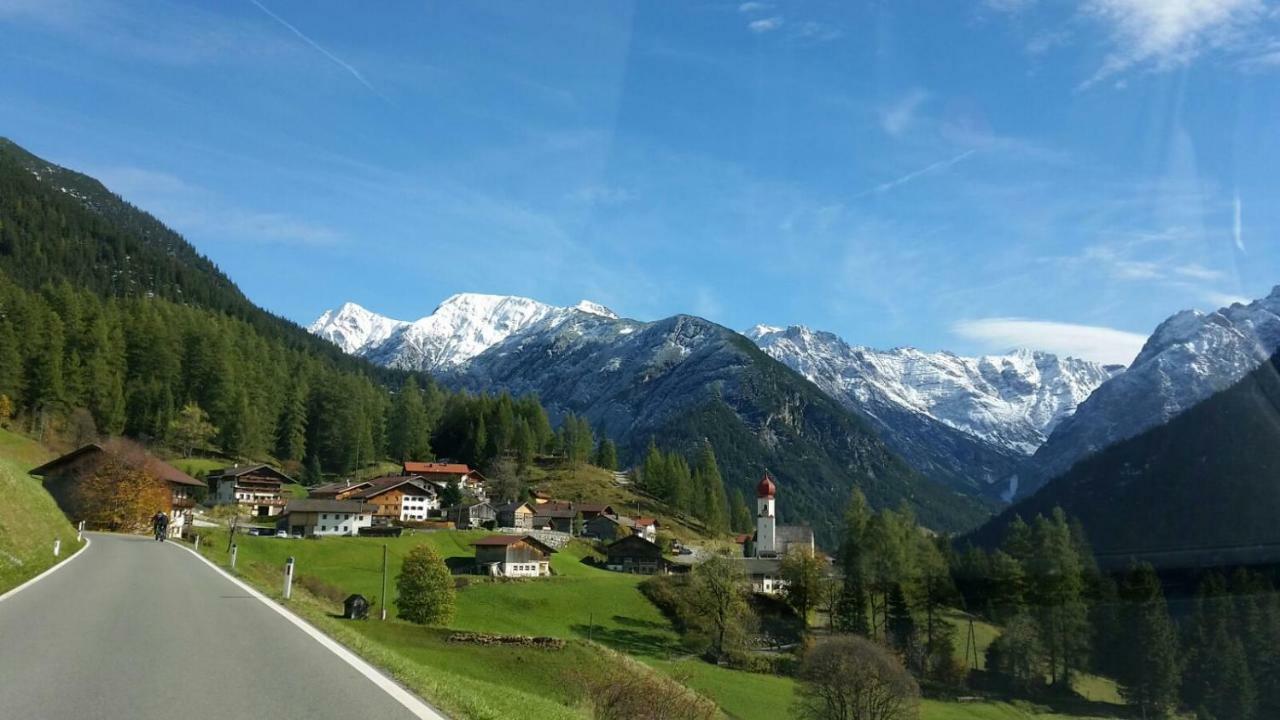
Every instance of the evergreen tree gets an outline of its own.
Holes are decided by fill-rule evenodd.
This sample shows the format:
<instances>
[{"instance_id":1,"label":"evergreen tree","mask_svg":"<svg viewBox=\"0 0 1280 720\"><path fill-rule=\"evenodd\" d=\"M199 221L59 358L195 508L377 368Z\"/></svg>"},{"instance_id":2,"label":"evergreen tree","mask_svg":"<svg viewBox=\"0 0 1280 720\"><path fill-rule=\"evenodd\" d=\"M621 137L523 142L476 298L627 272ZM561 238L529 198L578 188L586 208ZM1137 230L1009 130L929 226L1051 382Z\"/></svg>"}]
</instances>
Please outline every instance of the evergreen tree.
<instances>
[{"instance_id":1,"label":"evergreen tree","mask_svg":"<svg viewBox=\"0 0 1280 720\"><path fill-rule=\"evenodd\" d=\"M1082 597L1083 589L1080 564L1065 517L1060 510L1056 510L1051 519L1037 516L1032 533L1032 557L1025 562L1032 612L1040 630L1040 638L1046 653L1045 661L1053 684L1069 685L1071 671L1079 667L1087 655L1088 644L1087 609Z\"/></svg>"},{"instance_id":2,"label":"evergreen tree","mask_svg":"<svg viewBox=\"0 0 1280 720\"><path fill-rule=\"evenodd\" d=\"M889 591L887 609L887 637L892 647L896 649L906 658L908 667L919 668L915 658L918 642L916 625L901 584L894 583Z\"/></svg>"},{"instance_id":3,"label":"evergreen tree","mask_svg":"<svg viewBox=\"0 0 1280 720\"><path fill-rule=\"evenodd\" d=\"M613 471L617 469L618 465L617 452L616 447L612 440L606 437L602 437L598 444L595 457L595 464L604 469Z\"/></svg>"},{"instance_id":4,"label":"evergreen tree","mask_svg":"<svg viewBox=\"0 0 1280 720\"><path fill-rule=\"evenodd\" d=\"M1132 565L1120 586L1121 616L1119 628L1123 635L1116 647L1124 650L1124 658L1117 665L1121 693L1127 702L1138 707L1143 716L1165 717L1177 706L1179 677L1177 638L1155 570L1148 564Z\"/></svg>"},{"instance_id":5,"label":"evergreen tree","mask_svg":"<svg viewBox=\"0 0 1280 720\"><path fill-rule=\"evenodd\" d=\"M283 460L300 461L306 456L307 407L306 405L307 393L305 385L299 381L291 387L278 424L278 436L276 446L277 456Z\"/></svg>"},{"instance_id":6,"label":"evergreen tree","mask_svg":"<svg viewBox=\"0 0 1280 720\"><path fill-rule=\"evenodd\" d=\"M869 636L871 631L868 619L868 561L865 555L865 536L870 516L870 510L864 495L856 487L851 494L850 501L843 517L843 528L839 556L843 577L841 592L836 608L835 628L840 632L853 633Z\"/></svg>"},{"instance_id":7,"label":"evergreen tree","mask_svg":"<svg viewBox=\"0 0 1280 720\"><path fill-rule=\"evenodd\" d=\"M727 506L723 479L720 473L714 450L710 442L705 438L697 460L695 474L699 476L699 480L696 484L703 494L702 500L699 504L703 513L702 517L709 532L722 533L728 529Z\"/></svg>"},{"instance_id":8,"label":"evergreen tree","mask_svg":"<svg viewBox=\"0 0 1280 720\"><path fill-rule=\"evenodd\" d=\"M430 431L425 406L415 378L411 374L403 383L392 405L387 436L388 450L392 458L401 462L412 460L423 460L430 459Z\"/></svg>"},{"instance_id":9,"label":"evergreen tree","mask_svg":"<svg viewBox=\"0 0 1280 720\"><path fill-rule=\"evenodd\" d=\"M753 514L747 504L742 489L735 488L732 495L731 512L731 527L734 532L741 533L751 533L754 529L754 521Z\"/></svg>"},{"instance_id":10,"label":"evergreen tree","mask_svg":"<svg viewBox=\"0 0 1280 720\"><path fill-rule=\"evenodd\" d=\"M641 470L640 479L640 485L645 492L659 499L665 499L670 496L669 482L667 478L665 457L661 453L651 436Z\"/></svg>"},{"instance_id":11,"label":"evergreen tree","mask_svg":"<svg viewBox=\"0 0 1280 720\"><path fill-rule=\"evenodd\" d=\"M990 573L991 585L989 611L992 620L1002 624L1026 611L1026 579L1022 564L1012 556L1001 550L996 550L990 557Z\"/></svg>"},{"instance_id":12,"label":"evergreen tree","mask_svg":"<svg viewBox=\"0 0 1280 720\"><path fill-rule=\"evenodd\" d=\"M323 484L324 480L319 458L316 453L312 453L307 458L302 476L302 483L306 486L314 486Z\"/></svg>"},{"instance_id":13,"label":"evergreen tree","mask_svg":"<svg viewBox=\"0 0 1280 720\"><path fill-rule=\"evenodd\" d=\"M536 438L525 417L519 417L516 421L513 436L513 449L518 468L523 472L528 470L532 466L536 451Z\"/></svg>"}]
</instances>

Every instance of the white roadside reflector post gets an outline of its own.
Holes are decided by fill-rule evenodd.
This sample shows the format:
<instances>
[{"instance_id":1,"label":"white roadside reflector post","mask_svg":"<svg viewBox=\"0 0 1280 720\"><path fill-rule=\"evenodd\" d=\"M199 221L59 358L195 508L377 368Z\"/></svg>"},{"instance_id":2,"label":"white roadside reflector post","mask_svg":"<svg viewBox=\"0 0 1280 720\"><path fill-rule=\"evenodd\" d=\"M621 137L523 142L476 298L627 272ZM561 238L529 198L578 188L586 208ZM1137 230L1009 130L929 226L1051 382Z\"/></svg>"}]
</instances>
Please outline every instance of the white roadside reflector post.
<instances>
[{"instance_id":1,"label":"white roadside reflector post","mask_svg":"<svg viewBox=\"0 0 1280 720\"><path fill-rule=\"evenodd\" d=\"M60 554L60 550L61 540L56 538L54 542L53 549L53 555L57 558Z\"/></svg>"},{"instance_id":2,"label":"white roadside reflector post","mask_svg":"<svg viewBox=\"0 0 1280 720\"><path fill-rule=\"evenodd\" d=\"M85 521L81 520L78 524L77 529L77 542L83 542L83 536Z\"/></svg>"},{"instance_id":3,"label":"white roadside reflector post","mask_svg":"<svg viewBox=\"0 0 1280 720\"><path fill-rule=\"evenodd\" d=\"M283 597L287 600L291 598L291 592L295 560L291 555L286 562L284 573L284 590Z\"/></svg>"},{"instance_id":4,"label":"white roadside reflector post","mask_svg":"<svg viewBox=\"0 0 1280 720\"><path fill-rule=\"evenodd\" d=\"M233 571L236 567L238 545L233 543L231 548L230 561L230 566Z\"/></svg>"},{"instance_id":5,"label":"white roadside reflector post","mask_svg":"<svg viewBox=\"0 0 1280 720\"><path fill-rule=\"evenodd\" d=\"M194 544L194 548L196 552L200 552L199 551L201 536L202 535L196 534Z\"/></svg>"}]
</instances>

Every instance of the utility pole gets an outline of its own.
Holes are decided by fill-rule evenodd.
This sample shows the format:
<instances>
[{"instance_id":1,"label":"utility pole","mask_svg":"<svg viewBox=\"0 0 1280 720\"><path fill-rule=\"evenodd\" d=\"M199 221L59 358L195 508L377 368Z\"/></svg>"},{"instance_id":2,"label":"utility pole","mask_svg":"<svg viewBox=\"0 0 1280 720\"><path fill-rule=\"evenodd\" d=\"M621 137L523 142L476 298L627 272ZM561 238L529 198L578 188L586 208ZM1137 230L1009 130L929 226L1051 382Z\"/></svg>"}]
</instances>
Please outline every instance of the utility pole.
<instances>
[{"instance_id":1,"label":"utility pole","mask_svg":"<svg viewBox=\"0 0 1280 720\"><path fill-rule=\"evenodd\" d=\"M382 594L380 602L381 608L381 620L385 622L387 615L387 579L388 557L388 546L384 542L383 549L382 582Z\"/></svg>"}]
</instances>

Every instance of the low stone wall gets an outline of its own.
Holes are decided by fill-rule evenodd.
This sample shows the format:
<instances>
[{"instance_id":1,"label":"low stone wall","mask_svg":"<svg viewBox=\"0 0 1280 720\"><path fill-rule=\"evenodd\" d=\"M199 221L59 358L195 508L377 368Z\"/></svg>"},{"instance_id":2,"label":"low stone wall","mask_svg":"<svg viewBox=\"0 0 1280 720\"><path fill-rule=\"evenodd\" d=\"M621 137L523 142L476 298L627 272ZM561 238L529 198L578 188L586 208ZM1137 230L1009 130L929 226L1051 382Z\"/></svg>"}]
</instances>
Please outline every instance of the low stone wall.
<instances>
[{"instance_id":1,"label":"low stone wall","mask_svg":"<svg viewBox=\"0 0 1280 720\"><path fill-rule=\"evenodd\" d=\"M570 534L558 531L542 530L534 530L519 528L504 527L495 529L496 533L524 536L526 535L531 536L543 543L553 548L558 550L564 547L573 538Z\"/></svg>"},{"instance_id":2,"label":"low stone wall","mask_svg":"<svg viewBox=\"0 0 1280 720\"><path fill-rule=\"evenodd\" d=\"M454 643L484 645L511 645L550 650L560 650L564 648L566 643L563 639L547 637L517 636L466 632L457 632L450 635L447 642Z\"/></svg>"}]
</instances>

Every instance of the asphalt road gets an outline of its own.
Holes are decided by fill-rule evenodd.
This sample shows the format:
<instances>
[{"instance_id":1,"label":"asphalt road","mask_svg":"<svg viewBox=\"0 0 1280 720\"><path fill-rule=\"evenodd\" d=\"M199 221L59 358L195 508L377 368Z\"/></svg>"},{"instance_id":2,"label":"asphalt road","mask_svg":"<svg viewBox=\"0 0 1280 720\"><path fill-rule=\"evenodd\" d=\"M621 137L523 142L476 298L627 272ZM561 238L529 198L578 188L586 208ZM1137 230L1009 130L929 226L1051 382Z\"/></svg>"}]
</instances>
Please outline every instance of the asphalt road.
<instances>
[{"instance_id":1,"label":"asphalt road","mask_svg":"<svg viewBox=\"0 0 1280 720\"><path fill-rule=\"evenodd\" d=\"M408 720L417 717L371 681L283 617L183 549L147 538L94 534L90 547L66 566L0 603L0 718L43 720L176 720L180 718L239 719L263 718Z\"/></svg>"}]
</instances>

